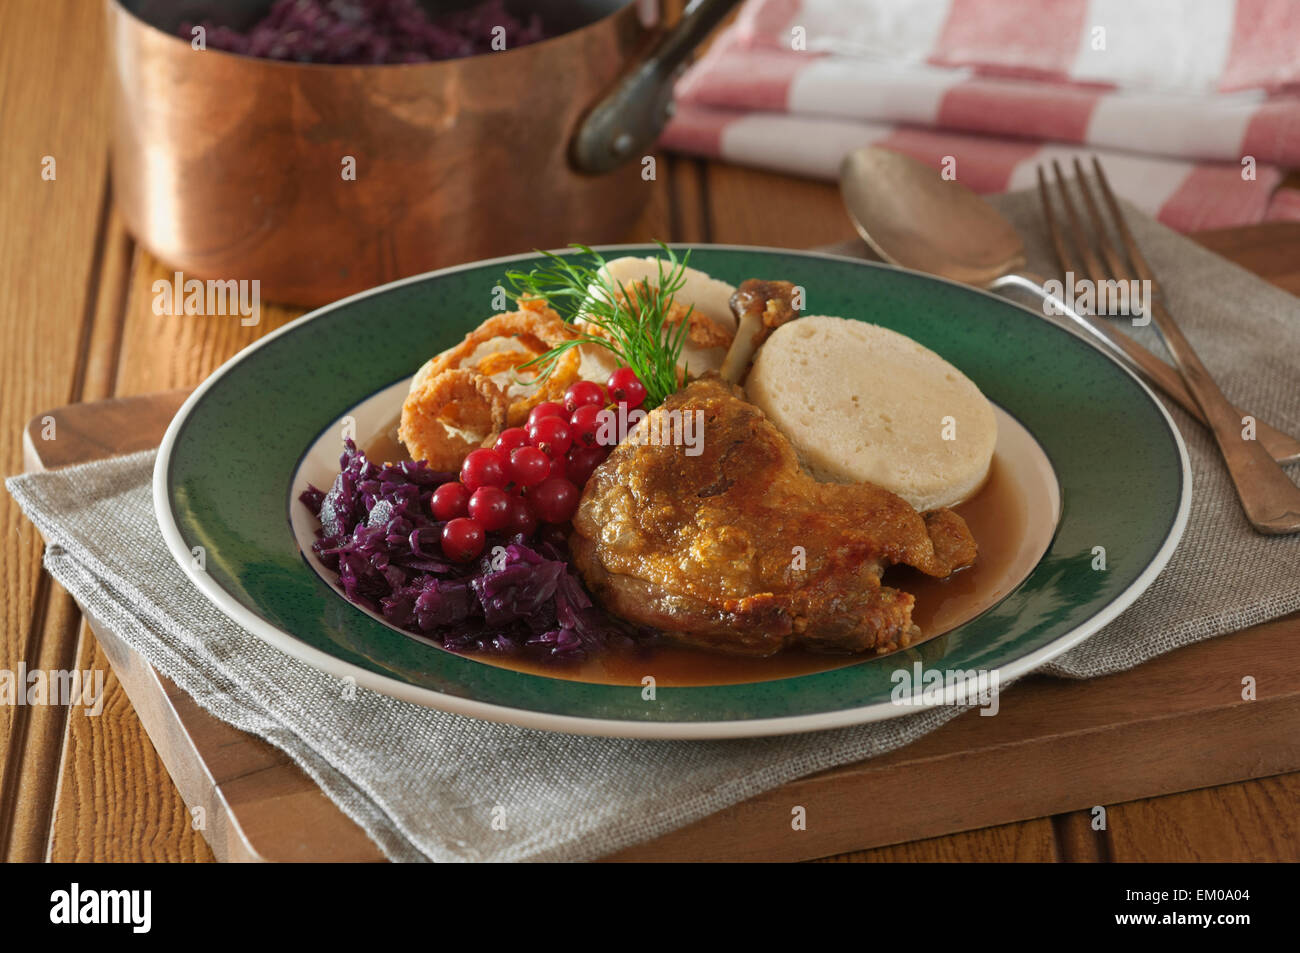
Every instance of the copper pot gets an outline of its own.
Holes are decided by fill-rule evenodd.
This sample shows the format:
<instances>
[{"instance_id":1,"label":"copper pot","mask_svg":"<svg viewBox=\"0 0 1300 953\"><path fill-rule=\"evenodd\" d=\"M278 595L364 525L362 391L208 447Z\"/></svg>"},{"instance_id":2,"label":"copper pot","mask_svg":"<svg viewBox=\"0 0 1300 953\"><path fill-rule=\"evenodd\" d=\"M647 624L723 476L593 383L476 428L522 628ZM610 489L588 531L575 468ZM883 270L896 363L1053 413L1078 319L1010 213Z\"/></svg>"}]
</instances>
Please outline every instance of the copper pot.
<instances>
[{"instance_id":1,"label":"copper pot","mask_svg":"<svg viewBox=\"0 0 1300 953\"><path fill-rule=\"evenodd\" d=\"M311 65L259 59L212 50L198 50L173 33L180 22L212 16L222 23L243 27L264 13L271 0L207 3L188 0L106 0L114 67L113 181L116 201L130 230L147 249L189 277L259 279L264 299L314 306L392 279L451 264L536 248L619 240L635 220L651 192L636 160L648 152L670 107L671 80L692 49L737 0L696 1L670 32L657 27L658 3L599 0L527 4L567 33L514 50L426 64L379 66Z\"/></svg>"}]
</instances>

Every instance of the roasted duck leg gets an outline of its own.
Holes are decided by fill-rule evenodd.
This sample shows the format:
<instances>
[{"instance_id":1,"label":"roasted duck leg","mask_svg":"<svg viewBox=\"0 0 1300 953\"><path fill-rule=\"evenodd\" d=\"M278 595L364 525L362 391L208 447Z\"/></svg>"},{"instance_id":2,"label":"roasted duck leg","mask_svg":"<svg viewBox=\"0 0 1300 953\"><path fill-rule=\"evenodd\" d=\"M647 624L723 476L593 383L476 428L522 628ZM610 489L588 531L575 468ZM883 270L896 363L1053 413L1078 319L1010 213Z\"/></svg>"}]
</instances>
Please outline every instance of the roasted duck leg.
<instances>
[{"instance_id":1,"label":"roasted duck leg","mask_svg":"<svg viewBox=\"0 0 1300 953\"><path fill-rule=\"evenodd\" d=\"M656 408L591 476L575 519L571 547L574 560L591 591L616 615L657 628L676 641L723 652L767 656L794 645L825 653L883 652L906 646L920 634L911 619L914 596L881 585L881 574L889 565L904 563L941 578L975 561L976 545L962 517L945 508L922 516L898 496L871 484L842 485L818 482L801 469L789 442L735 386L709 376L685 387ZM694 447L652 442L672 432L686 414L702 422L702 440Z\"/></svg>"}]
</instances>

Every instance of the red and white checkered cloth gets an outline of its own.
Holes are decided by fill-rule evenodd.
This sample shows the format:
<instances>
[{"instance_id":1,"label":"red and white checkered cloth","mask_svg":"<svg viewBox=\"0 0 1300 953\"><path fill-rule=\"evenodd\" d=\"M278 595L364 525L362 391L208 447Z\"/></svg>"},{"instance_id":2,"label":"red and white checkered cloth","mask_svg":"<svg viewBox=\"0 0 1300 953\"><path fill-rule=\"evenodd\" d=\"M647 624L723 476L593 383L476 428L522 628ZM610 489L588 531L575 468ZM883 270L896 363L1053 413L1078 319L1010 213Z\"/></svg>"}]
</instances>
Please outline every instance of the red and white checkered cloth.
<instances>
[{"instance_id":1,"label":"red and white checkered cloth","mask_svg":"<svg viewBox=\"0 0 1300 953\"><path fill-rule=\"evenodd\" d=\"M952 156L958 180L985 194L1030 186L1039 161L1098 154L1117 192L1171 227L1186 231L1281 219L1300 220L1300 190L1277 189L1286 169L1300 167L1300 0L748 0L736 21L678 83L678 109L661 142L668 149L832 180L844 153L869 143L896 149L937 167Z\"/></svg>"}]
</instances>

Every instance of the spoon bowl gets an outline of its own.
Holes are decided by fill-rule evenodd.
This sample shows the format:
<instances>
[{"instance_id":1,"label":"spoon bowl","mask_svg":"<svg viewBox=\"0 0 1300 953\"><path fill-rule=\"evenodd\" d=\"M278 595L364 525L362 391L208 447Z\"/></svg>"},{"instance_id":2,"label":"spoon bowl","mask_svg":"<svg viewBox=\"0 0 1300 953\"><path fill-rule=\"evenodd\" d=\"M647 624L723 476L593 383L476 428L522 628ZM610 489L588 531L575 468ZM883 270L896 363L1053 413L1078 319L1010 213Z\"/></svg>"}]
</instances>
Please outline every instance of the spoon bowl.
<instances>
[{"instance_id":1,"label":"spoon bowl","mask_svg":"<svg viewBox=\"0 0 1300 953\"><path fill-rule=\"evenodd\" d=\"M984 288L1025 266L1024 244L1009 222L994 208L966 186L909 156L877 147L865 147L847 155L840 166L840 187L845 205L858 233L877 254L890 263Z\"/></svg>"}]
</instances>

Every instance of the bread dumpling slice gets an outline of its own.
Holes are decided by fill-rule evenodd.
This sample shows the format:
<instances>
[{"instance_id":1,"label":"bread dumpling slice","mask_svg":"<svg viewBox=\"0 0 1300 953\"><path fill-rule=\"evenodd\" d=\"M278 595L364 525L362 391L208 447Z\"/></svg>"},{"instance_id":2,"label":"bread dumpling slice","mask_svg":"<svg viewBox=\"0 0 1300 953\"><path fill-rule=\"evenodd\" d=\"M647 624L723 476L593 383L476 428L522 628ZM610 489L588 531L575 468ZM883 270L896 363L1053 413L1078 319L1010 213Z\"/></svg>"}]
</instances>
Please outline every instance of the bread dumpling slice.
<instances>
[{"instance_id":1,"label":"bread dumpling slice","mask_svg":"<svg viewBox=\"0 0 1300 953\"><path fill-rule=\"evenodd\" d=\"M997 424L992 406L970 379L938 355L904 335L879 326L838 317L807 316L777 328L760 349L744 385L748 396L791 441L807 471L822 481L846 483L869 482L894 492L921 512L954 505L974 495L988 475L997 438Z\"/></svg>"}]
</instances>

